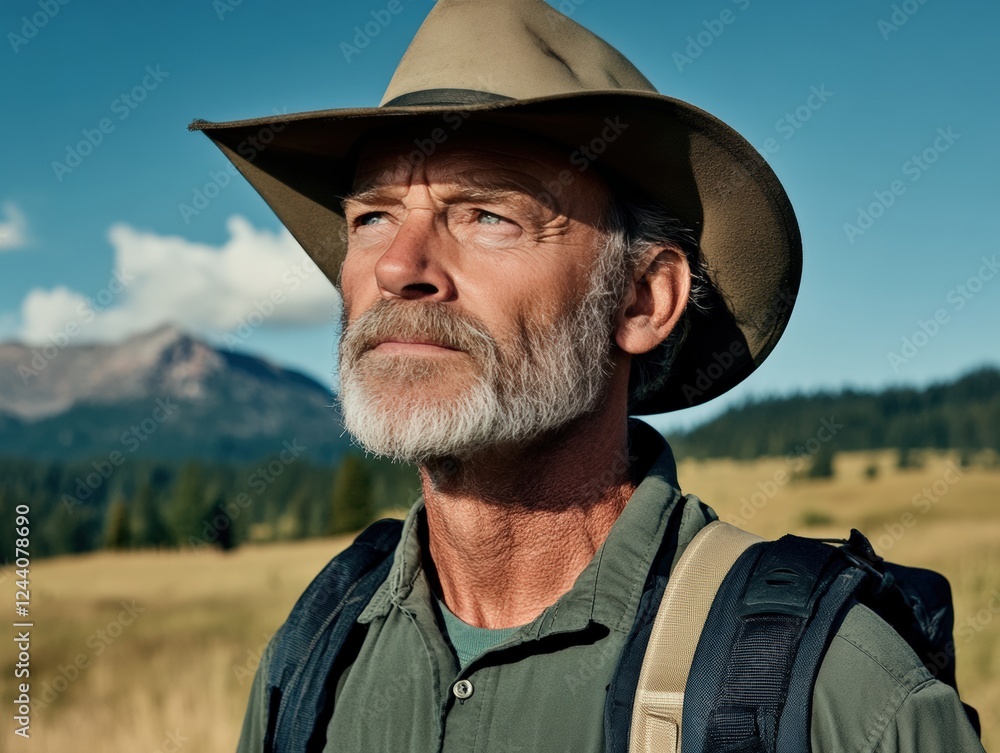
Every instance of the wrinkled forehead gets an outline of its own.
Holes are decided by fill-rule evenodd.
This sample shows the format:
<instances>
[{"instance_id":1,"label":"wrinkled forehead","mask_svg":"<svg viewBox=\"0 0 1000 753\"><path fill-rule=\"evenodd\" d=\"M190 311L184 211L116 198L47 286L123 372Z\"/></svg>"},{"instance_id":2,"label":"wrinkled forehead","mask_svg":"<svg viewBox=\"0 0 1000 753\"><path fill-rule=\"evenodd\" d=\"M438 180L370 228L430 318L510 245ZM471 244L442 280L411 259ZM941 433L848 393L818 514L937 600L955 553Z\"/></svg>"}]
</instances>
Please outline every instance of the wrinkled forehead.
<instances>
[{"instance_id":1,"label":"wrinkled forehead","mask_svg":"<svg viewBox=\"0 0 1000 753\"><path fill-rule=\"evenodd\" d=\"M582 170L571 149L530 134L489 125L468 123L455 130L432 123L384 130L368 136L358 148L352 195L375 188L407 185L415 180L462 185L489 191L518 191L551 208L565 212L585 205L605 207L609 194L607 183L591 164Z\"/></svg>"}]
</instances>

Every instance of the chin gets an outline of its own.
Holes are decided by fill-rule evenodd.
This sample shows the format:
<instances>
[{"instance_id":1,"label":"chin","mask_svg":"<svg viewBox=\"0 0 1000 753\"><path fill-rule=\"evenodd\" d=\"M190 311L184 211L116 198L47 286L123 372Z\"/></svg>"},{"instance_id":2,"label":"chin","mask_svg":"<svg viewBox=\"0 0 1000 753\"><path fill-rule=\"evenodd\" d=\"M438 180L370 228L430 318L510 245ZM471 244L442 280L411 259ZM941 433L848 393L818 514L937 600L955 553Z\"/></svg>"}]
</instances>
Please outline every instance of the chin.
<instances>
[{"instance_id":1,"label":"chin","mask_svg":"<svg viewBox=\"0 0 1000 753\"><path fill-rule=\"evenodd\" d=\"M343 380L340 401L345 427L360 445L370 452L400 462L420 465L434 458L465 455L488 444L491 440L498 407L495 394L481 382L433 369L402 369L383 378L356 379L356 374Z\"/></svg>"},{"instance_id":2,"label":"chin","mask_svg":"<svg viewBox=\"0 0 1000 753\"><path fill-rule=\"evenodd\" d=\"M551 411L539 412L540 406L532 401L517 402L515 406L505 405L496 392L480 383L471 389L450 392L445 398L435 397L416 387L382 390L376 393L350 389L342 393L341 402L345 426L358 443L369 452L399 462L422 466L444 459L463 461L483 456L499 447L526 446L563 431L586 413L582 409L570 410L568 404L553 412L551 402L546 406Z\"/></svg>"}]
</instances>

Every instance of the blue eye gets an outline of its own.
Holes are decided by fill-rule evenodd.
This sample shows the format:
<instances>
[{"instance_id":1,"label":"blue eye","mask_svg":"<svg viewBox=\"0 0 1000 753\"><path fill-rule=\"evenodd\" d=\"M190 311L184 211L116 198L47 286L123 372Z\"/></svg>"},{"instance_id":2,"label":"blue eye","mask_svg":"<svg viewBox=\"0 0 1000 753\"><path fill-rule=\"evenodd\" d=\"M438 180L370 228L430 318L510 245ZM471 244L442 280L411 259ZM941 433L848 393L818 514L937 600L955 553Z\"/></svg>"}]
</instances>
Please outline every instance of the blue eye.
<instances>
[{"instance_id":1,"label":"blue eye","mask_svg":"<svg viewBox=\"0 0 1000 753\"><path fill-rule=\"evenodd\" d=\"M504 221L502 217L492 212L480 211L478 218L478 222L485 224L496 225Z\"/></svg>"},{"instance_id":2,"label":"blue eye","mask_svg":"<svg viewBox=\"0 0 1000 753\"><path fill-rule=\"evenodd\" d=\"M368 226L376 224L383 219L382 213L376 212L372 212L359 216L354 223L359 226Z\"/></svg>"}]
</instances>

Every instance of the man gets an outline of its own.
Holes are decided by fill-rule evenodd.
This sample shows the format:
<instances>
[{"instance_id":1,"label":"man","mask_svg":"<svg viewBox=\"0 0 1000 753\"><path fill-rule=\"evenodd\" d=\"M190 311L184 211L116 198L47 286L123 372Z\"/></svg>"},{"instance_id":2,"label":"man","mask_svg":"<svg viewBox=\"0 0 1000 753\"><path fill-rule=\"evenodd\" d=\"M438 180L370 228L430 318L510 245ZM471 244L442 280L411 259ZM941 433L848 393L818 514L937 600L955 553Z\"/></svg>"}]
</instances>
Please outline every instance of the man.
<instances>
[{"instance_id":1,"label":"man","mask_svg":"<svg viewBox=\"0 0 1000 753\"><path fill-rule=\"evenodd\" d=\"M677 563L688 544L716 515L695 497L681 495L670 450L660 436L628 414L666 411L706 401L740 382L768 355L785 326L798 285L801 245L790 206L776 178L750 146L724 124L686 104L661 96L616 50L538 0L439 0L403 58L381 107L220 124L198 123L246 175L341 290L340 398L347 428L366 450L420 466L424 497L410 509L389 571L358 617L357 638L324 680L331 702L312 739L325 751L604 751L607 695L656 562ZM954 691L932 677L901 638L869 610L855 606L827 651L813 692L811 738L814 751L981 751ZM266 682L274 644L265 653L250 699L239 750L247 753L268 749L277 697ZM250 159L240 145L264 134L270 143Z\"/></svg>"}]
</instances>

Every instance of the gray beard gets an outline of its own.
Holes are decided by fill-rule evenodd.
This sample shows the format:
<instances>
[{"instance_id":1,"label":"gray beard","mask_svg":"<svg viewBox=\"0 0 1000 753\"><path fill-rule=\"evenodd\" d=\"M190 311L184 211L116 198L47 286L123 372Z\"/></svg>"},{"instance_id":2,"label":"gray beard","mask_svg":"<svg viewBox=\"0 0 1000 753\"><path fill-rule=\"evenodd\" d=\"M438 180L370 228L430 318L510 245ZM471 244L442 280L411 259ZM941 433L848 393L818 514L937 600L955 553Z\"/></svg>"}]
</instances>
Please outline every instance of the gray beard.
<instances>
[{"instance_id":1,"label":"gray beard","mask_svg":"<svg viewBox=\"0 0 1000 753\"><path fill-rule=\"evenodd\" d=\"M590 288L576 308L558 313L551 325L521 321L516 344L500 345L480 321L438 302L407 302L380 300L348 327L344 321L339 349L340 404L346 428L366 451L400 462L423 465L448 459L467 460L502 445L526 446L597 408L605 398L611 372L611 324L621 296L615 293L619 277L599 264L592 277ZM386 337L426 337L466 352L445 358L374 354L368 350ZM460 361L470 380L446 394L434 394L445 378L455 379L454 367Z\"/></svg>"}]
</instances>

